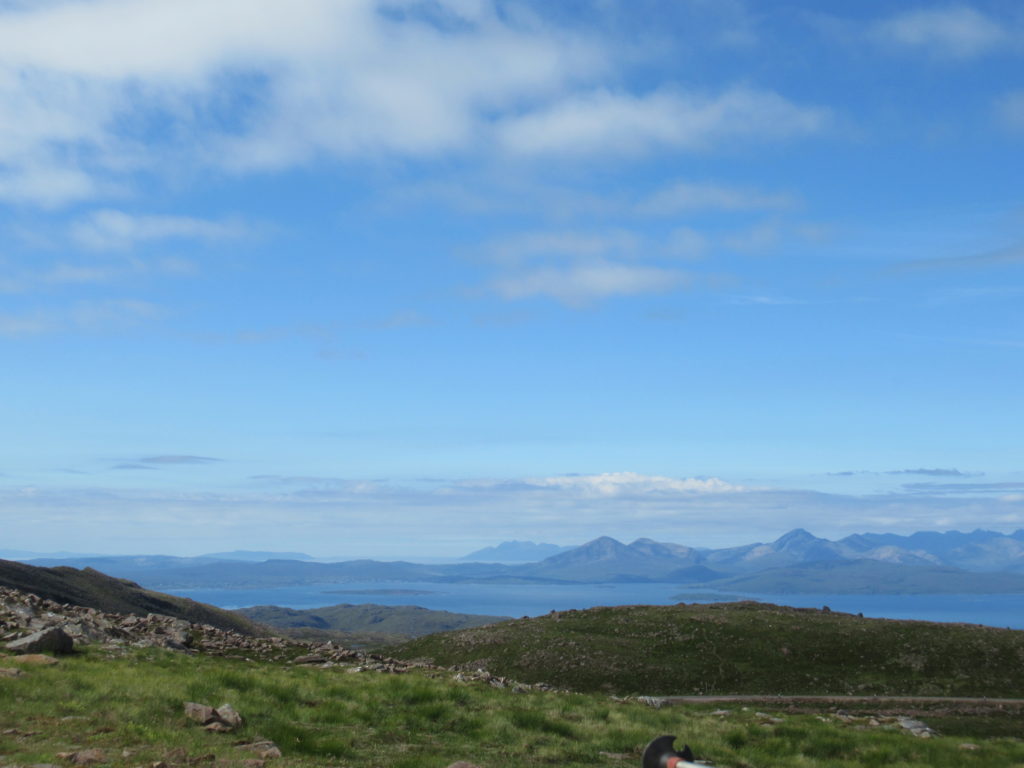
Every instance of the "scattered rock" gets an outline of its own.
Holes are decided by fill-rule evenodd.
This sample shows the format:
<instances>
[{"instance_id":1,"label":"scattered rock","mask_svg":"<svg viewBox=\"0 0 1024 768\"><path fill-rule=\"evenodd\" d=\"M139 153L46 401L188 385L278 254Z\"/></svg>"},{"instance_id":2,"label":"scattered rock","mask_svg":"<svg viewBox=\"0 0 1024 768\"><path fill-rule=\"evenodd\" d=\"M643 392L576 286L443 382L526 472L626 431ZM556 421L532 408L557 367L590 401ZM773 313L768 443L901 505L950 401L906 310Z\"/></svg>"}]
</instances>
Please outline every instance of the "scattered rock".
<instances>
[{"instance_id":1,"label":"scattered rock","mask_svg":"<svg viewBox=\"0 0 1024 768\"><path fill-rule=\"evenodd\" d=\"M329 660L322 656L314 654L309 654L296 657L293 661L294 664L319 664L327 662Z\"/></svg>"},{"instance_id":2,"label":"scattered rock","mask_svg":"<svg viewBox=\"0 0 1024 768\"><path fill-rule=\"evenodd\" d=\"M24 672L22 670L14 668L0 668L0 677L13 678L19 677L24 675Z\"/></svg>"},{"instance_id":3,"label":"scattered rock","mask_svg":"<svg viewBox=\"0 0 1024 768\"><path fill-rule=\"evenodd\" d=\"M184 707L185 715L190 719L202 725L206 725L218 720L216 711L213 707L193 702L185 702Z\"/></svg>"},{"instance_id":4,"label":"scattered rock","mask_svg":"<svg viewBox=\"0 0 1024 768\"><path fill-rule=\"evenodd\" d=\"M936 735L935 731L922 722L908 717L899 717L896 721L899 726L913 735L919 738L931 738Z\"/></svg>"},{"instance_id":5,"label":"scattered rock","mask_svg":"<svg viewBox=\"0 0 1024 768\"><path fill-rule=\"evenodd\" d=\"M717 716L722 717L727 716L731 714L731 710L724 709L720 709L709 713L713 716Z\"/></svg>"},{"instance_id":6,"label":"scattered rock","mask_svg":"<svg viewBox=\"0 0 1024 768\"><path fill-rule=\"evenodd\" d=\"M229 704L224 704L216 709L207 705L191 702L184 702L184 710L187 717L203 726L209 731L227 733L242 725L244 721L241 715Z\"/></svg>"},{"instance_id":7,"label":"scattered rock","mask_svg":"<svg viewBox=\"0 0 1024 768\"><path fill-rule=\"evenodd\" d=\"M277 745L273 742L268 740L263 740L254 742L236 745L236 748L248 751L254 752L262 759L269 759L278 758L283 755Z\"/></svg>"},{"instance_id":8,"label":"scattered rock","mask_svg":"<svg viewBox=\"0 0 1024 768\"><path fill-rule=\"evenodd\" d=\"M470 762L464 761L456 761L448 766L447 768L478 768L480 767Z\"/></svg>"},{"instance_id":9,"label":"scattered rock","mask_svg":"<svg viewBox=\"0 0 1024 768\"><path fill-rule=\"evenodd\" d=\"M56 665L60 663L59 660L51 656L40 654L23 654L16 657L17 662L21 664L27 664L44 666L49 665Z\"/></svg>"},{"instance_id":10,"label":"scattered rock","mask_svg":"<svg viewBox=\"0 0 1024 768\"><path fill-rule=\"evenodd\" d=\"M967 751L975 751L980 749L979 745L972 743L962 743L959 745L959 749Z\"/></svg>"},{"instance_id":11,"label":"scattered rock","mask_svg":"<svg viewBox=\"0 0 1024 768\"><path fill-rule=\"evenodd\" d=\"M7 649L20 653L34 654L44 652L51 652L64 654L73 652L74 640L59 627L50 627L7 643Z\"/></svg>"},{"instance_id":12,"label":"scattered rock","mask_svg":"<svg viewBox=\"0 0 1024 768\"><path fill-rule=\"evenodd\" d=\"M94 748L71 752L62 752L57 754L57 757L67 760L76 765L90 765L107 760L105 754L102 750Z\"/></svg>"},{"instance_id":13,"label":"scattered rock","mask_svg":"<svg viewBox=\"0 0 1024 768\"><path fill-rule=\"evenodd\" d=\"M227 725L233 728L242 726L244 721L241 715L229 704L225 703L218 707L215 711L218 718Z\"/></svg>"}]
</instances>

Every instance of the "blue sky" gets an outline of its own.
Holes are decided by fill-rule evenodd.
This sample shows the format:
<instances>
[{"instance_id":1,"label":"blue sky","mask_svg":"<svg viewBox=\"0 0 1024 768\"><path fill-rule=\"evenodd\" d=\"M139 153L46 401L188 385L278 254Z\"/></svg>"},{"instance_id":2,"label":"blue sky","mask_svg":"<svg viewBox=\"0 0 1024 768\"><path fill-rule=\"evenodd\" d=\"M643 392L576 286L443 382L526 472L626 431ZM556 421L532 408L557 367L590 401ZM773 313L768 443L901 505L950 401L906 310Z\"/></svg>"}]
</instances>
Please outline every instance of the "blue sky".
<instances>
[{"instance_id":1,"label":"blue sky","mask_svg":"<svg viewBox=\"0 0 1024 768\"><path fill-rule=\"evenodd\" d=\"M190 554L234 548L302 550L318 556L445 557L511 538L577 543L602 535L715 546L774 538L795 525L832 538L855 532L1024 527L1024 407L1024 11L1017 2L743 2L739 0L603 0L552 3L475 0L78 0L0 1L0 406L0 518L7 549Z\"/></svg>"}]
</instances>

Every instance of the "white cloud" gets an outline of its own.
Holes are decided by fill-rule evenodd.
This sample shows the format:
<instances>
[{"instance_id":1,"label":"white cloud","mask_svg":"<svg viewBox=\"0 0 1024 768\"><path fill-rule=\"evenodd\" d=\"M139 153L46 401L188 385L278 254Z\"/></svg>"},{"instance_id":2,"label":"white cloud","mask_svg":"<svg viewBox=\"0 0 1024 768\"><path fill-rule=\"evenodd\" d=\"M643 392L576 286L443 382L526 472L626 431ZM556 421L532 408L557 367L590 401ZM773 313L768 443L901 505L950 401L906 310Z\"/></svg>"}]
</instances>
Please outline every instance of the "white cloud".
<instances>
[{"instance_id":1,"label":"white cloud","mask_svg":"<svg viewBox=\"0 0 1024 768\"><path fill-rule=\"evenodd\" d=\"M747 489L716 478L675 478L645 475L632 472L614 472L594 475L574 475L525 480L526 485L562 490L587 497L599 497L604 498L622 496L679 494L697 494L741 492Z\"/></svg>"},{"instance_id":2,"label":"white cloud","mask_svg":"<svg viewBox=\"0 0 1024 768\"><path fill-rule=\"evenodd\" d=\"M74 176L84 165L90 175L156 167L182 156L194 163L240 168L288 166L321 154L350 158L379 153L420 156L474 147L491 111L519 107L522 101L552 97L574 80L591 78L606 67L601 48L570 35L534 27L519 29L498 18L488 2L391 0L295 0L289 3L266 0L97 0L40 4L0 10L0 114L18 118L0 121L0 197L58 203L88 196L91 182ZM54 190L40 191L36 180L42 173L60 182ZM157 122L164 127L157 142L146 127ZM53 159L74 156L79 167Z\"/></svg>"},{"instance_id":3,"label":"white cloud","mask_svg":"<svg viewBox=\"0 0 1024 768\"><path fill-rule=\"evenodd\" d=\"M989 52L1003 44L1009 38L1006 30L997 22L973 8L962 5L940 8L923 8L899 14L876 24L874 31L875 37L889 44L928 51L938 55L959 58L969 58Z\"/></svg>"},{"instance_id":4,"label":"white cloud","mask_svg":"<svg viewBox=\"0 0 1024 768\"><path fill-rule=\"evenodd\" d=\"M665 263L684 258L697 258L705 252L708 244L700 232L678 227L663 240L645 238L630 230L525 232L498 239L484 245L483 253L487 260L497 265L501 273L489 283L489 289L508 301L547 296L568 306L579 308L610 297L665 293L687 286L692 279L689 274Z\"/></svg>"},{"instance_id":5,"label":"white cloud","mask_svg":"<svg viewBox=\"0 0 1024 768\"><path fill-rule=\"evenodd\" d=\"M7 165L6 171L0 161L0 201L33 204L46 208L52 208L68 203L92 198L100 192L100 185L88 174L77 168L59 167L52 161L34 164L26 157Z\"/></svg>"},{"instance_id":6,"label":"white cloud","mask_svg":"<svg viewBox=\"0 0 1024 768\"><path fill-rule=\"evenodd\" d=\"M790 195L779 193L768 193L718 184L678 181L655 191L636 205L637 211L642 214L664 216L696 211L728 211L781 210L792 209L798 202Z\"/></svg>"},{"instance_id":7,"label":"white cloud","mask_svg":"<svg viewBox=\"0 0 1024 768\"><path fill-rule=\"evenodd\" d=\"M699 95L670 90L660 90L643 96L600 90L563 99L549 107L506 120L498 126L499 141L510 153L526 155L631 155L657 148L700 150L737 140L774 140L810 135L818 132L826 125L829 116L825 109L798 106L771 91L736 88L717 95Z\"/></svg>"},{"instance_id":8,"label":"white cloud","mask_svg":"<svg viewBox=\"0 0 1024 768\"><path fill-rule=\"evenodd\" d=\"M116 250L129 249L141 243L172 238L212 241L239 237L245 234L246 228L238 221L218 221L191 217L164 215L135 215L116 210L107 209L96 211L74 224L71 232L73 239L83 246L97 250Z\"/></svg>"},{"instance_id":9,"label":"white cloud","mask_svg":"<svg viewBox=\"0 0 1024 768\"><path fill-rule=\"evenodd\" d=\"M501 277L493 281L492 287L503 298L514 300L542 296L546 296L573 307L585 306L593 301L612 297L668 292L688 282L688 276L681 271L652 266L624 264L600 260L592 262L560 266L540 267Z\"/></svg>"},{"instance_id":10,"label":"white cloud","mask_svg":"<svg viewBox=\"0 0 1024 768\"><path fill-rule=\"evenodd\" d=\"M354 162L505 151L517 155L633 153L657 147L691 151L741 139L781 139L815 133L827 122L825 110L797 105L772 92L739 87L722 93L697 94L666 88L642 96L600 89L615 64L610 43L552 26L526 13L497 13L490 0L218 0L68 0L0 6L0 117L0 200L56 206L130 188L134 172L281 169L325 158Z\"/></svg>"}]
</instances>

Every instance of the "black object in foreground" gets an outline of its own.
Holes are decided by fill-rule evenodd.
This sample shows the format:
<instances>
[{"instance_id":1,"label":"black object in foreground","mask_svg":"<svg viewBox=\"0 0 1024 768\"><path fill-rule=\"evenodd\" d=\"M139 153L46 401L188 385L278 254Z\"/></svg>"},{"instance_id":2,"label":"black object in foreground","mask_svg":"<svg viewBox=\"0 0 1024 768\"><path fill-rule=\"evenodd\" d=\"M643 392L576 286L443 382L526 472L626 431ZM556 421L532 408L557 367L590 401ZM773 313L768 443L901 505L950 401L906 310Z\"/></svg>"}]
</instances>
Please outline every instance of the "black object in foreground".
<instances>
[{"instance_id":1,"label":"black object in foreground","mask_svg":"<svg viewBox=\"0 0 1024 768\"><path fill-rule=\"evenodd\" d=\"M685 745L682 752L676 752L673 747L675 736L665 735L652 740L646 748L643 757L642 768L681 768L698 765L693 762L695 758L689 746Z\"/></svg>"}]
</instances>

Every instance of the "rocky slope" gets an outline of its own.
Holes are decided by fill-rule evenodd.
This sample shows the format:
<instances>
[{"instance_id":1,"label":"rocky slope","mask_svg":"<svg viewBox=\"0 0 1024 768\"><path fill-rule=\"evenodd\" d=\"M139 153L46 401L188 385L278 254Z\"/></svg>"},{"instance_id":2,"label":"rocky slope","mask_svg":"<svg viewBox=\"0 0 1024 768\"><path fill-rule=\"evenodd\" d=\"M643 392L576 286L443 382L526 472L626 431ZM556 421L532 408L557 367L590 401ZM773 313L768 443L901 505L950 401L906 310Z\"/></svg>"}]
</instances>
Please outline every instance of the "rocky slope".
<instances>
[{"instance_id":1,"label":"rocky slope","mask_svg":"<svg viewBox=\"0 0 1024 768\"><path fill-rule=\"evenodd\" d=\"M242 616L191 600L148 590L131 581L111 577L90 568L80 569L64 566L45 568L12 561L0 560L0 586L21 590L60 603L93 608L100 611L141 616L159 614L250 635L257 631L253 624Z\"/></svg>"}]
</instances>

